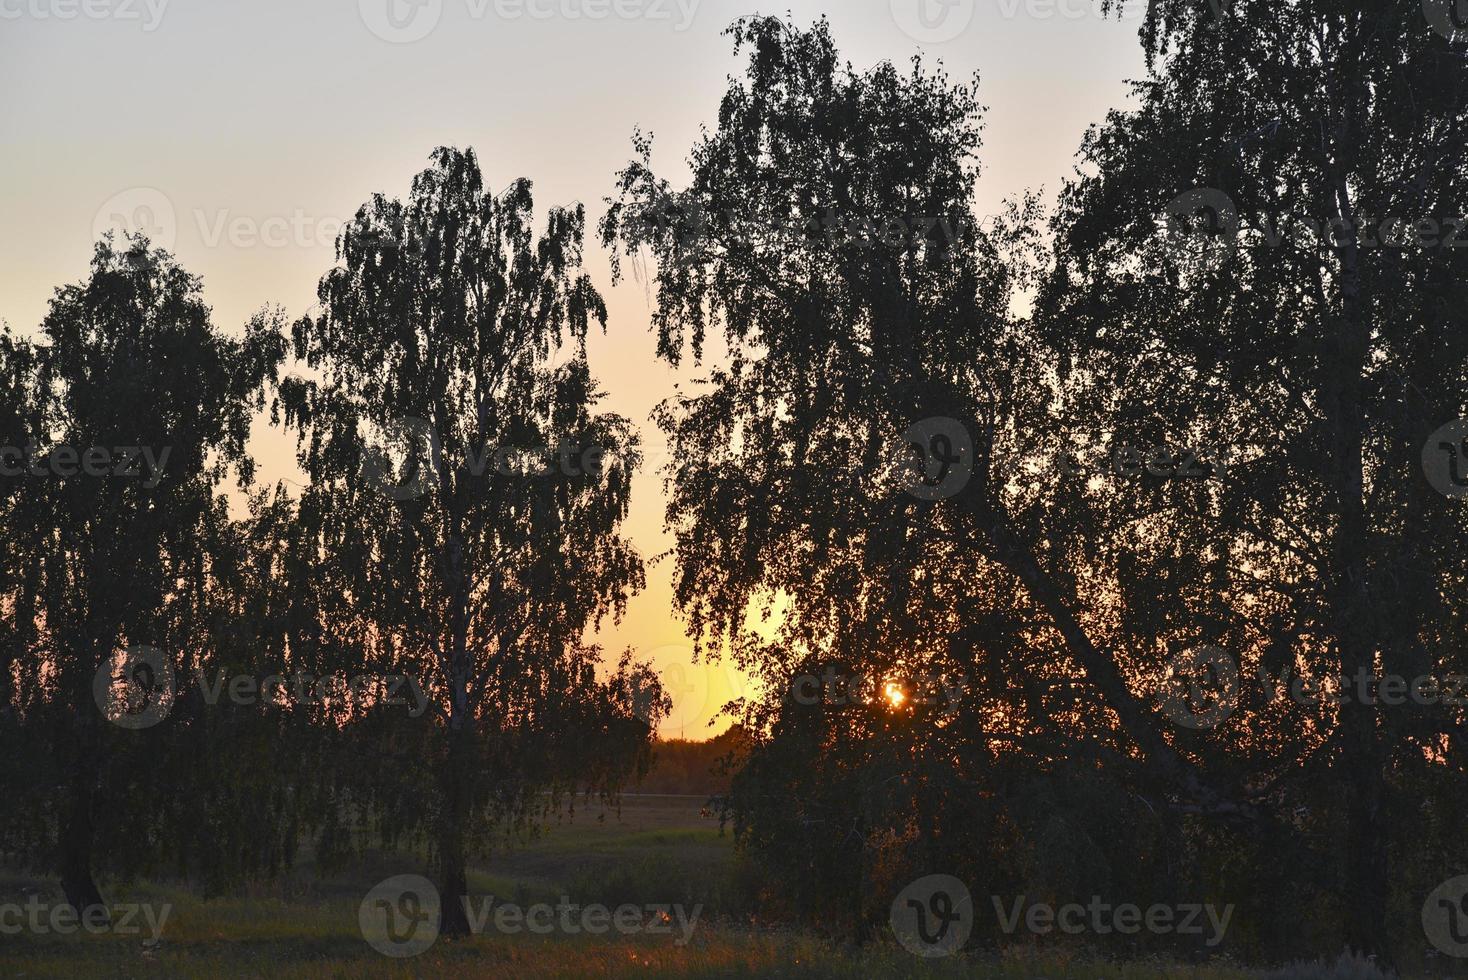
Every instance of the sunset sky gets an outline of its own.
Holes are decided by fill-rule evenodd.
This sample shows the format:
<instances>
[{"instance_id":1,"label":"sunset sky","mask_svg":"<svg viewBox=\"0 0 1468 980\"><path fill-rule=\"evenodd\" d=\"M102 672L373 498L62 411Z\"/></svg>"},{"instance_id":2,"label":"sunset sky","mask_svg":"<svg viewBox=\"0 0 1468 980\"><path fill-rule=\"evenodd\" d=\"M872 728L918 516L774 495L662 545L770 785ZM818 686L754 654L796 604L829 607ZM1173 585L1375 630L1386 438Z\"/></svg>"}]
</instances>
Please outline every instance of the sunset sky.
<instances>
[{"instance_id":1,"label":"sunset sky","mask_svg":"<svg viewBox=\"0 0 1468 980\"><path fill-rule=\"evenodd\" d=\"M741 69L722 30L741 14L787 12L807 24L827 5L836 43L859 70L886 58L901 63L920 51L960 79L982 70L981 100L989 106L976 211L983 216L1026 187L1056 192L1086 127L1128 99L1124 79L1142 75L1136 0L1119 20L1103 20L1092 3L1075 0L861 0L834 5L785 0L775 5L687 0L263 0L234 4L165 0L77 0L74 17L40 16L29 0L0 0L0 141L0 216L0 318L24 334L36 329L54 287L83 278L95 235L123 220L147 224L189 271L201 276L219 327L235 332L259 308L278 304L291 319L313 307L317 279L332 263L334 229L376 190L401 197L435 145L473 146L494 189L522 175L534 180L537 211L580 200L594 226L637 127L655 134L653 165L677 184L700 126L713 124L728 75ZM696 365L675 372L654 360L650 298L642 282L611 285L607 256L590 242L587 265L610 304L608 332L590 341L591 365L609 395L603 405L637 422L655 464L663 445L647 416L678 380L698 377ZM725 666L692 667L690 646L671 606L671 562L649 567L649 583L621 625L600 635L610 657L627 645L656 660L675 701L663 735L706 737L708 719L740 688L740 674ZM660 479L648 466L636 486L630 531L646 557L667 550ZM253 448L265 481L298 480L290 438L257 424Z\"/></svg>"}]
</instances>

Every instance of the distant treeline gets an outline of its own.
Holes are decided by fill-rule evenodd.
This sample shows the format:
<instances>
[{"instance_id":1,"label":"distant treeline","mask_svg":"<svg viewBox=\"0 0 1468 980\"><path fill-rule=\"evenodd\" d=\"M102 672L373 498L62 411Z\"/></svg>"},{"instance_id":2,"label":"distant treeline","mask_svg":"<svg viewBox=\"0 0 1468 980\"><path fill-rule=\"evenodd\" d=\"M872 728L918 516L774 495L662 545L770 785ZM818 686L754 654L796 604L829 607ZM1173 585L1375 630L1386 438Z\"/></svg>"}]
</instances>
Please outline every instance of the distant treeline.
<instances>
[{"instance_id":1,"label":"distant treeline","mask_svg":"<svg viewBox=\"0 0 1468 980\"><path fill-rule=\"evenodd\" d=\"M636 793L660 793L716 796L728 793L730 779L723 762L734 753L742 740L742 731L736 726L707 741L680 739L659 740L655 743L651 768L646 777L629 791Z\"/></svg>"}]
</instances>

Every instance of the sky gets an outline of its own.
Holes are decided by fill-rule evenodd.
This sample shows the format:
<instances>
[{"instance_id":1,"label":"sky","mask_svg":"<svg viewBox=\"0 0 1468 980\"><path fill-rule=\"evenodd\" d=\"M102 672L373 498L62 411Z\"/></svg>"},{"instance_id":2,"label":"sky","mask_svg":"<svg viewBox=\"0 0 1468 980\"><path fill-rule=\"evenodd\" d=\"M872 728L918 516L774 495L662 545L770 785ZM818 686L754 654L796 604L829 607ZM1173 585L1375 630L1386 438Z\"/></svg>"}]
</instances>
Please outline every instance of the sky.
<instances>
[{"instance_id":1,"label":"sky","mask_svg":"<svg viewBox=\"0 0 1468 980\"><path fill-rule=\"evenodd\" d=\"M713 125L728 76L742 69L723 30L740 15L788 13L803 26L825 14L842 55L858 69L920 53L959 81L981 71L980 98L988 107L975 210L980 217L1029 188L1053 197L1069 174L1085 128L1129 101L1126 81L1144 74L1138 34L1142 0L1128 0L1119 19L1101 17L1098 0L856 0L767 4L682 0L0 0L0 319L24 335L36 330L55 287L84 278L94 240L110 227L146 231L201 279L218 328L237 333L254 312L278 305L292 320L313 308L317 280L333 264L335 231L374 191L401 198L435 146L473 147L492 188L522 176L533 180L537 211L581 201L594 227L638 129L655 134L653 168L679 185L701 125ZM672 605L672 562L667 559L648 568L648 589L634 599L624 620L597 635L611 661L626 646L658 665L674 702L663 736L705 738L728 726L727 719L708 725L724 703L746 690L746 679L728 664L691 664L692 647ZM588 241L587 267L609 303L608 330L588 343L591 368L608 394L603 406L638 423L650 458L662 458L664 445L648 414L677 384L702 374L695 364L675 371L655 359L647 284L630 279L613 288L606 253ZM629 533L647 557L669 550L660 477L647 466L634 485ZM300 481L291 438L259 421L250 444L265 482Z\"/></svg>"}]
</instances>

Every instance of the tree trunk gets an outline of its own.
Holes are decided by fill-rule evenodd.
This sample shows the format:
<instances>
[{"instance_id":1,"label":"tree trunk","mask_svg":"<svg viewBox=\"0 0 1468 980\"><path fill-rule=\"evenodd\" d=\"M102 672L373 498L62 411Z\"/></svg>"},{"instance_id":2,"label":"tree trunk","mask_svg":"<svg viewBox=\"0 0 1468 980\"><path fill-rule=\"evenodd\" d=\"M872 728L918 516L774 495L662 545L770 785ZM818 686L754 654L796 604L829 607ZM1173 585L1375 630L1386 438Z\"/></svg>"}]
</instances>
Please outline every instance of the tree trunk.
<instances>
[{"instance_id":1,"label":"tree trunk","mask_svg":"<svg viewBox=\"0 0 1468 980\"><path fill-rule=\"evenodd\" d=\"M93 874L95 831L93 817L99 773L106 771L105 742L98 731L103 722L93 702L90 673L78 670L66 686L72 692L71 721L62 728L61 736L68 747L62 758L69 757L70 780L58 839L60 884L66 901L79 916L94 906L106 908ZM111 644L81 642L75 650L110 649ZM70 661L76 664L88 664L92 661L77 654Z\"/></svg>"},{"instance_id":2,"label":"tree trunk","mask_svg":"<svg viewBox=\"0 0 1468 980\"><path fill-rule=\"evenodd\" d=\"M1375 956L1380 967L1391 969L1393 963L1386 932L1389 881L1386 830L1383 819L1383 776L1370 717L1371 709L1361 706L1357 712L1367 716L1364 723L1354 722L1347 736L1344 758L1347 779L1348 813L1346 887L1346 941L1348 948L1364 956Z\"/></svg>"},{"instance_id":3,"label":"tree trunk","mask_svg":"<svg viewBox=\"0 0 1468 980\"><path fill-rule=\"evenodd\" d=\"M464 552L457 513L452 518L446 537L446 580L451 596L447 614L450 641L448 671L450 683L450 701L447 734L448 741L442 788L443 809L440 833L441 885L441 935L466 937L469 933L466 841L470 828L476 760L474 749L476 718L469 699L471 664L468 648L468 587L463 558ZM447 500L452 500L446 472L440 467L441 488ZM435 412L435 420L441 419L442 413Z\"/></svg>"},{"instance_id":4,"label":"tree trunk","mask_svg":"<svg viewBox=\"0 0 1468 980\"><path fill-rule=\"evenodd\" d=\"M1353 681L1361 675L1376 676L1375 652L1381 644L1377 614L1379 600L1372 582L1367 558L1371 529L1365 502L1366 375L1370 352L1369 306L1363 293L1362 253L1354 231L1357 217L1345 177L1332 170L1327 174L1334 219L1347 231L1338 252L1342 312L1334 333L1325 335L1325 371L1320 400L1334 471L1333 482L1339 508L1331 566L1330 602L1343 673ZM1383 819L1385 763L1377 730L1378 708L1352 696L1342 705L1340 720L1344 736L1342 767L1347 797L1346 913L1345 936L1347 947L1365 956L1374 956L1384 970L1393 967L1387 936L1387 835ZM1338 137L1341 146L1355 145L1348 112L1339 112Z\"/></svg>"},{"instance_id":5,"label":"tree trunk","mask_svg":"<svg viewBox=\"0 0 1468 980\"><path fill-rule=\"evenodd\" d=\"M470 749L473 730L460 719L457 726L451 718L448 734L448 750L443 777L443 806L439 838L440 868L441 935L466 937L470 932L467 910L468 902L466 839L470 814L472 766Z\"/></svg>"},{"instance_id":6,"label":"tree trunk","mask_svg":"<svg viewBox=\"0 0 1468 980\"><path fill-rule=\"evenodd\" d=\"M92 797L89 774L82 772L72 782L70 803L60 842L60 882L66 901L79 916L92 906L106 907L92 873L93 831L91 816Z\"/></svg>"}]
</instances>

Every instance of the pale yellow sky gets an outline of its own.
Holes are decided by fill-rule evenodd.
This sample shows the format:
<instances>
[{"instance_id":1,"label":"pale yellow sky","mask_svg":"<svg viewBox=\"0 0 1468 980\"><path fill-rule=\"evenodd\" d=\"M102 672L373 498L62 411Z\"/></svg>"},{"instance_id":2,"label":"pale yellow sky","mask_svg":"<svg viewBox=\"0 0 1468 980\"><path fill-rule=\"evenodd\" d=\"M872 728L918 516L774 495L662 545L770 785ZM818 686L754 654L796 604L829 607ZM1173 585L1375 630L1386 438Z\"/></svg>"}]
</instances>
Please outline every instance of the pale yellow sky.
<instances>
[{"instance_id":1,"label":"pale yellow sky","mask_svg":"<svg viewBox=\"0 0 1468 980\"><path fill-rule=\"evenodd\" d=\"M538 210L580 200L595 223L637 126L656 135L654 165L676 183L700 125L714 123L727 75L740 69L721 30L739 15L790 11L804 25L825 13L843 54L860 69L886 58L902 64L919 50L959 80L982 70L981 98L989 107L976 211L983 216L1026 187L1057 191L1086 126L1126 100L1125 80L1143 74L1136 31L1141 0L1130 0L1121 22L1100 19L1097 0L858 0L842 3L651 0L0 0L0 319L25 333L37 327L54 287L83 277L95 235L110 225L146 226L203 282L219 326L234 331L258 308L279 304L292 318L312 307L317 279L332 264L334 228L376 190L401 197L435 145L475 147L489 183L499 188L520 175L534 179ZM690 665L691 648L671 608L671 565L651 566L648 585L619 627L600 634L610 657L629 644L662 668L676 707L662 734L704 737L727 726L706 723L744 684L737 670ZM609 301L609 332L589 343L592 368L609 394L606 405L639 423L652 456L663 451L648 412L671 392L678 374L653 359L649 296L638 281L612 288L606 256L590 242L587 265ZM630 531L646 556L667 550L660 479L645 471L635 488ZM290 440L261 424L252 443L264 480L296 479Z\"/></svg>"}]
</instances>

